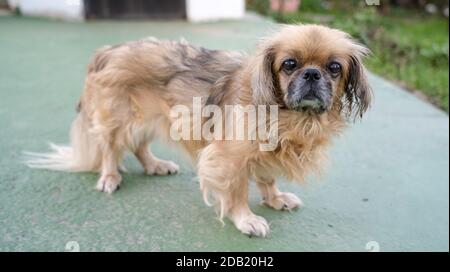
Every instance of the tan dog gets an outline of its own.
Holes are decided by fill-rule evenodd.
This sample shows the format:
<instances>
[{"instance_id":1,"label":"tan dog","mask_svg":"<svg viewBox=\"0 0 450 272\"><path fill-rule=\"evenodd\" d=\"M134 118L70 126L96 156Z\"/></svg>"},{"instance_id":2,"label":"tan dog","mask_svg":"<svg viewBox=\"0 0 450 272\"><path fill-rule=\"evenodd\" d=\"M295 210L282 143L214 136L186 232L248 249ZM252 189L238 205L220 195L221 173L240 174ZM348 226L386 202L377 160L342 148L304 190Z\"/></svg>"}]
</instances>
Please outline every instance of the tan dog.
<instances>
[{"instance_id":1,"label":"tan dog","mask_svg":"<svg viewBox=\"0 0 450 272\"><path fill-rule=\"evenodd\" d=\"M177 105L191 106L193 97L201 97L204 105L278 105L278 135L276 148L271 151L261 151L258 147L259 140L183 140L178 143L189 154L196 165L206 203L212 195L222 217L228 217L241 232L250 235L265 236L270 230L265 219L252 213L247 203L249 180L254 180L261 192L264 204L279 210L296 208L301 205L300 199L291 193L280 192L276 186L275 179L280 176L299 181L312 171L319 171L323 164L324 152L332 137L344 127L347 117L361 116L370 105L371 93L361 59L368 54L368 49L354 41L344 32L317 25L295 25L283 27L279 32L263 41L255 55L248 57L236 52L209 50L191 45L185 42L161 41L151 38L115 46L109 46L98 50L89 65L85 88L78 106L78 114L71 129L71 147L53 146L54 152L49 154L38 154L27 163L32 167L66 171L100 171L100 177L96 189L112 194L122 182L120 172L123 153L129 149L133 152L149 175L163 175L176 173L180 169L175 163L158 159L149 151L148 146L153 139L170 139L169 132L174 119L170 114L171 108Z\"/></svg>"}]
</instances>

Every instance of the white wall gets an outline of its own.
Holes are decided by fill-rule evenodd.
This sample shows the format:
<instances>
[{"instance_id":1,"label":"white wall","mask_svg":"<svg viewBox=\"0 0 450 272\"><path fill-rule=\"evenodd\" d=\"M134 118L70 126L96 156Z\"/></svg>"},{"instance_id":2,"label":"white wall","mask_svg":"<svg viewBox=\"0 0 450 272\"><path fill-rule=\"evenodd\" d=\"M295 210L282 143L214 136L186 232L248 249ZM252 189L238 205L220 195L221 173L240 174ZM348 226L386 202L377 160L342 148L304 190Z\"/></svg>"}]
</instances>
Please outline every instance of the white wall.
<instances>
[{"instance_id":1,"label":"white wall","mask_svg":"<svg viewBox=\"0 0 450 272\"><path fill-rule=\"evenodd\" d=\"M210 21L214 21L224 19L237 19L242 18L245 14L245 0L186 0L186 11L188 20L193 22ZM12 5L15 1L24 15L43 16L69 20L79 21L84 20L84 5L82 0L8 0Z\"/></svg>"},{"instance_id":2,"label":"white wall","mask_svg":"<svg viewBox=\"0 0 450 272\"><path fill-rule=\"evenodd\" d=\"M237 19L242 18L245 14L245 0L186 0L187 16L189 21L195 22L208 21L214 21L222 19Z\"/></svg>"},{"instance_id":3,"label":"white wall","mask_svg":"<svg viewBox=\"0 0 450 272\"><path fill-rule=\"evenodd\" d=\"M22 14L26 15L39 16L43 16L62 19L67 20L79 21L84 20L84 5L82 0L16 0L14 2L19 2L19 7Z\"/></svg>"}]
</instances>

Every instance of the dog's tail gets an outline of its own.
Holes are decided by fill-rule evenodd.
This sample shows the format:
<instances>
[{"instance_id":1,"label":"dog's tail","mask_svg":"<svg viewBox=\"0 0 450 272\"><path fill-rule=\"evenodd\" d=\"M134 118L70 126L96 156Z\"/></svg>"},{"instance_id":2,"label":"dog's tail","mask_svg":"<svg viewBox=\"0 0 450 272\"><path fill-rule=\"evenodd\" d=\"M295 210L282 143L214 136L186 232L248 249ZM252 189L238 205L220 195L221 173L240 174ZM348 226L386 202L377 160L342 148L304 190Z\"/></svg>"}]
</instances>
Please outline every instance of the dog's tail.
<instances>
[{"instance_id":1,"label":"dog's tail","mask_svg":"<svg viewBox=\"0 0 450 272\"><path fill-rule=\"evenodd\" d=\"M85 172L96 171L100 168L101 160L101 154L99 146L95 142L92 136L89 132L88 122L82 112L80 112L72 124L70 136L72 145L68 146L56 145L50 142L50 146L52 150L50 153L39 153L25 152L27 157L25 163L30 167L60 171L75 172Z\"/></svg>"}]
</instances>

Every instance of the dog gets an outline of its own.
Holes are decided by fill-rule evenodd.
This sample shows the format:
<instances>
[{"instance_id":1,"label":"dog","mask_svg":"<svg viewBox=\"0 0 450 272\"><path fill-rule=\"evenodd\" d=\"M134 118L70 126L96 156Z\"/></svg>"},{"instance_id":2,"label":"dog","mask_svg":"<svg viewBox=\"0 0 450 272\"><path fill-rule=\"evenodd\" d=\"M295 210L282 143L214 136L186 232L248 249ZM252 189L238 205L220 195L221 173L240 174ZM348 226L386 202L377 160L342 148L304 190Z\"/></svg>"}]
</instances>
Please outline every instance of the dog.
<instances>
[{"instance_id":1,"label":"dog","mask_svg":"<svg viewBox=\"0 0 450 272\"><path fill-rule=\"evenodd\" d=\"M27 162L30 167L74 172L97 171L101 173L95 189L112 194L121 184L122 157L125 151L132 151L149 175L165 175L178 173L180 167L173 162L159 159L150 152L149 145L154 139L170 140L169 132L174 121L170 108L179 105L191 106L193 97L200 97L203 105L215 105L222 108L226 105L255 105L276 106L278 115L276 145L272 151L261 151L258 147L259 140L182 140L175 143L191 157L198 175L205 202L216 207L220 218L229 218L242 233L252 236L266 236L269 232L269 226L265 218L253 214L248 205L249 180L254 180L261 193L264 204L277 210L291 210L302 206L302 201L292 193L282 192L277 188L276 177L284 177L289 180L303 181L308 174L321 171L325 163L326 149L333 137L339 134L350 120L362 117L371 104L372 92L362 60L371 53L368 48L352 39L346 32L318 25L285 25L277 32L261 41L255 54L251 55L230 51L210 50L192 45L185 41L166 41L150 38L114 46L107 46L97 50L89 64L84 90L77 107L77 115L72 125L70 146L52 145L52 153L36 154ZM201 118L200 123L206 122L208 118Z\"/></svg>"}]
</instances>

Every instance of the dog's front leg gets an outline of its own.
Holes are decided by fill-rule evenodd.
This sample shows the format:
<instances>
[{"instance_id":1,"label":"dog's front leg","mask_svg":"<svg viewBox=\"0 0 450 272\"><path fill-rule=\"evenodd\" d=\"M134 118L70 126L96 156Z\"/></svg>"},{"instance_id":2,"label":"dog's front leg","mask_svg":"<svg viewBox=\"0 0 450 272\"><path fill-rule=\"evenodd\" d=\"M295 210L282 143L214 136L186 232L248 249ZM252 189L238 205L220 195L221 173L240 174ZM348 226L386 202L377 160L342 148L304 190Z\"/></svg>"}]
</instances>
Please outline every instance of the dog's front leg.
<instances>
[{"instance_id":1,"label":"dog's front leg","mask_svg":"<svg viewBox=\"0 0 450 272\"><path fill-rule=\"evenodd\" d=\"M302 206L303 204L300 198L295 195L291 193L285 192L280 192L277 187L274 179L257 179L256 182L262 196L262 203L274 209L279 210L290 210L298 208Z\"/></svg>"},{"instance_id":2,"label":"dog's front leg","mask_svg":"<svg viewBox=\"0 0 450 272\"><path fill-rule=\"evenodd\" d=\"M199 160L197 165L201 188L203 192L206 203L209 204L208 196L212 195L220 213L220 218L228 217L242 233L253 236L266 236L269 231L269 225L265 219L254 214L250 209L248 205L248 172L242 161L242 157L237 152L233 153L229 153L230 147L226 147L222 144L210 144L200 153Z\"/></svg>"},{"instance_id":3,"label":"dog's front leg","mask_svg":"<svg viewBox=\"0 0 450 272\"><path fill-rule=\"evenodd\" d=\"M269 226L267 222L263 217L255 215L250 209L248 205L248 179L240 179L238 184L234 184L237 186L233 186L235 189L229 192L224 195L225 199L228 200L229 209L227 215L228 217L242 233L251 236L260 236L265 237L269 232Z\"/></svg>"}]
</instances>

